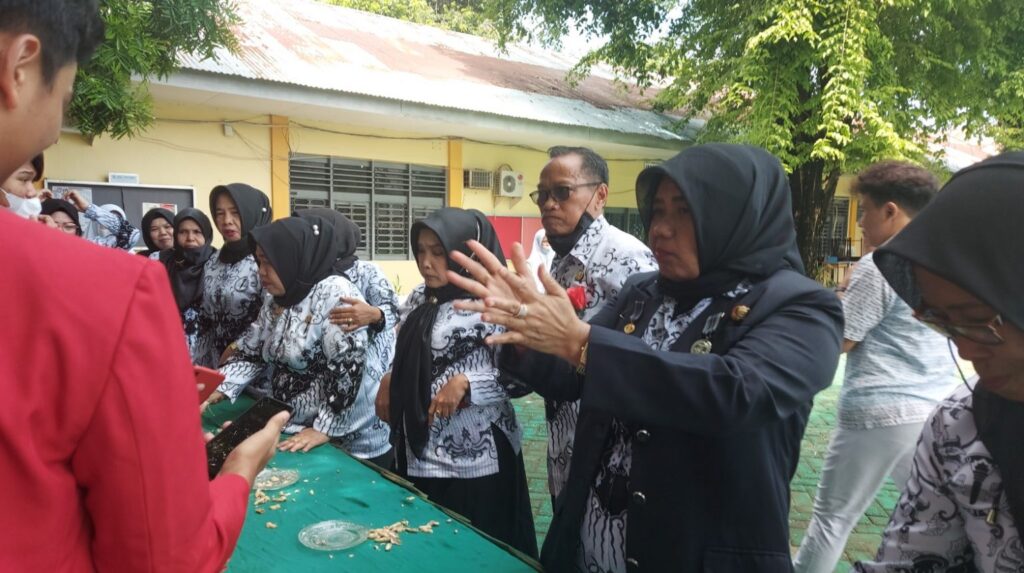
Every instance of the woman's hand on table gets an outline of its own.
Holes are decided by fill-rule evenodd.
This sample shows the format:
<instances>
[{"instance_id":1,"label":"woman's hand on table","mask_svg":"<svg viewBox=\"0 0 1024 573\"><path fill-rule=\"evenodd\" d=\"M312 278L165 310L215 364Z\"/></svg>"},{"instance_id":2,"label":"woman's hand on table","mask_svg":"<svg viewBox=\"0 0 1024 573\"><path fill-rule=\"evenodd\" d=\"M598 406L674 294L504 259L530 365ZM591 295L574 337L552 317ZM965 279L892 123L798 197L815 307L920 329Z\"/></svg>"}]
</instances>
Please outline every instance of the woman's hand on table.
<instances>
[{"instance_id":1,"label":"woman's hand on table","mask_svg":"<svg viewBox=\"0 0 1024 573\"><path fill-rule=\"evenodd\" d=\"M200 404L200 413L202 413L211 405L220 402L226 398L225 394L224 394L219 391L215 390L204 402Z\"/></svg>"},{"instance_id":2,"label":"woman's hand on table","mask_svg":"<svg viewBox=\"0 0 1024 573\"><path fill-rule=\"evenodd\" d=\"M565 290L541 267L539 275L547 293L540 293L530 275L531 271L520 244L513 244L512 260L517 272L513 273L480 243L469 240L468 245L475 255L476 261L454 250L451 254L452 260L467 269L472 278L449 271L448 276L450 282L479 298L479 300L455 302L456 308L481 313L484 321L505 327L507 332L488 337L488 345L517 344L541 352L559 356L574 364L578 363L582 346L589 340L590 326L579 319Z\"/></svg>"},{"instance_id":3,"label":"woman's hand on table","mask_svg":"<svg viewBox=\"0 0 1024 573\"><path fill-rule=\"evenodd\" d=\"M297 434L293 435L281 442L277 446L280 451L285 451L294 452L298 451L307 452L314 448L326 443L330 440L327 435L312 428L305 428Z\"/></svg>"},{"instance_id":4,"label":"woman's hand on table","mask_svg":"<svg viewBox=\"0 0 1024 573\"><path fill-rule=\"evenodd\" d=\"M379 308L372 306L359 298L341 297L340 301L348 306L338 306L330 311L330 323L342 327L343 331L348 332L380 322L383 318L383 313Z\"/></svg>"},{"instance_id":5,"label":"woman's hand on table","mask_svg":"<svg viewBox=\"0 0 1024 573\"><path fill-rule=\"evenodd\" d=\"M289 412L280 412L269 420L263 429L246 439L228 455L218 475L233 474L240 475L245 478L251 487L257 474L264 469L275 454L279 438L290 417Z\"/></svg>"},{"instance_id":6,"label":"woman's hand on table","mask_svg":"<svg viewBox=\"0 0 1024 573\"><path fill-rule=\"evenodd\" d=\"M377 417L386 423L390 423L390 394L391 372L387 372L383 377L380 383L377 395L375 401L375 409Z\"/></svg>"},{"instance_id":7,"label":"woman's hand on table","mask_svg":"<svg viewBox=\"0 0 1024 573\"><path fill-rule=\"evenodd\" d=\"M435 416L443 418L450 418L458 409L469 389L469 381L465 374L460 373L450 378L433 399L428 410L428 426L433 424Z\"/></svg>"}]
</instances>

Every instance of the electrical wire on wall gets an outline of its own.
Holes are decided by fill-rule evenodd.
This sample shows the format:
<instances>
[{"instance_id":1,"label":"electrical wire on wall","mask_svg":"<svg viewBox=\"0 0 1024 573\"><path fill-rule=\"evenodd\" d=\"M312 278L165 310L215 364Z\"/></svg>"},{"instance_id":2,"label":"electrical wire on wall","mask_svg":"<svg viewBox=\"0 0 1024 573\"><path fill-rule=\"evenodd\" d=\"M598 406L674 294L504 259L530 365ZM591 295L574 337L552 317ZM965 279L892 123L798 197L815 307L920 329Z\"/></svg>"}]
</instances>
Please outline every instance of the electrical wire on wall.
<instances>
[{"instance_id":1,"label":"electrical wire on wall","mask_svg":"<svg viewBox=\"0 0 1024 573\"><path fill-rule=\"evenodd\" d=\"M344 131L311 125L296 121L291 121L286 125L292 130L298 129L345 136L379 140L421 142L448 142L453 136L425 136L421 137L399 136ZM169 123L189 124L243 125L268 128L283 127L283 125L270 123L263 118L266 116L256 116L248 119L230 120L196 120L173 118L158 118L157 121ZM483 145L514 148L547 155L549 150L523 144L496 142L472 138L458 137L463 141ZM609 158L604 159L609 162L631 162L660 163L663 158Z\"/></svg>"}]
</instances>

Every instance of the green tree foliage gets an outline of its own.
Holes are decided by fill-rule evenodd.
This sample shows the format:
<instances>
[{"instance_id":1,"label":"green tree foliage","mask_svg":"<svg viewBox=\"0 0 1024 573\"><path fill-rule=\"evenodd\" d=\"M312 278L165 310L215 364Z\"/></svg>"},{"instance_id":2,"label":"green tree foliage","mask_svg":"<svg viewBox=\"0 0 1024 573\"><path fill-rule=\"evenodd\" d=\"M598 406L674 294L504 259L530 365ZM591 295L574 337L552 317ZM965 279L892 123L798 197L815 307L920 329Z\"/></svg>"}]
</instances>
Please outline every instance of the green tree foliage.
<instances>
[{"instance_id":1,"label":"green tree foliage","mask_svg":"<svg viewBox=\"0 0 1024 573\"><path fill-rule=\"evenodd\" d=\"M654 98L656 107L707 120L702 139L746 142L763 146L780 157L789 173L801 252L810 272L820 269L819 241L840 174L885 157L926 161L926 141L951 128L962 127L971 135L991 135L1010 148L1024 144L1024 1L1008 0L491 0L490 7L502 41L524 38L557 40L572 26L606 42L578 63L575 74L585 74L594 63L607 62L643 87L661 88Z\"/></svg>"},{"instance_id":2,"label":"green tree foliage","mask_svg":"<svg viewBox=\"0 0 1024 573\"><path fill-rule=\"evenodd\" d=\"M101 0L101 11L106 24L106 40L97 51L93 59L79 70L69 114L74 124L85 134L91 136L107 133L116 138L134 135L153 122L152 102L148 94L147 84L150 77L165 78L177 69L179 54L190 53L209 59L219 47L234 47L235 43L231 27L237 20L231 0Z\"/></svg>"},{"instance_id":3,"label":"green tree foliage","mask_svg":"<svg viewBox=\"0 0 1024 573\"><path fill-rule=\"evenodd\" d=\"M465 33L496 39L497 35L484 10L484 0L322 0L328 3L399 19Z\"/></svg>"}]
</instances>

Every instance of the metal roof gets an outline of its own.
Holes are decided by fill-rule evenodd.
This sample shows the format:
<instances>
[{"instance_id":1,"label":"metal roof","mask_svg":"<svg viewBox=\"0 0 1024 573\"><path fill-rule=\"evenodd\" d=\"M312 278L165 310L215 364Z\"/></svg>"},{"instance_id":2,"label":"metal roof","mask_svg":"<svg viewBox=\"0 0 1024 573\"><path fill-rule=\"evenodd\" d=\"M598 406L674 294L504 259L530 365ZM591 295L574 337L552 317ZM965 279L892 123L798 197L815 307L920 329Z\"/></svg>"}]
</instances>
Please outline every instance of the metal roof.
<instances>
[{"instance_id":1,"label":"metal roof","mask_svg":"<svg viewBox=\"0 0 1024 573\"><path fill-rule=\"evenodd\" d=\"M610 70L600 69L574 87L566 81L566 73L576 62L575 57L561 52L511 44L503 54L491 40L339 7L311 0L235 0L242 23L236 28L239 48L234 54L220 49L216 59L202 61L190 54L181 57L185 69L400 101L546 123L599 129L676 141L687 140L671 128L677 118L652 111L639 91L616 81Z\"/></svg>"}]
</instances>

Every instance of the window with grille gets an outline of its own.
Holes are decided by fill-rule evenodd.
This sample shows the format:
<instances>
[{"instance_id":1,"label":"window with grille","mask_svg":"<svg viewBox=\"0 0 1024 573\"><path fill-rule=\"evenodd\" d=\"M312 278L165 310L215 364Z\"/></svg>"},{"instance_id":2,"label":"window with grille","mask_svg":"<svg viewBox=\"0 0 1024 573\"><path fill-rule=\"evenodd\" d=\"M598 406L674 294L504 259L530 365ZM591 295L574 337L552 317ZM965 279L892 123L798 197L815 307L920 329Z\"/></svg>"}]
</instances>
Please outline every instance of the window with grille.
<instances>
[{"instance_id":1,"label":"window with grille","mask_svg":"<svg viewBox=\"0 0 1024 573\"><path fill-rule=\"evenodd\" d=\"M828 260L832 259L839 260L849 259L851 255L848 233L848 227L850 203L850 199L846 197L836 197L833 201L832 207L826 217L824 228L819 240L821 244L821 252Z\"/></svg>"},{"instance_id":2,"label":"window with grille","mask_svg":"<svg viewBox=\"0 0 1024 573\"><path fill-rule=\"evenodd\" d=\"M605 209L604 215L610 224L624 231L646 243L646 234L638 210L630 208L614 208L610 207Z\"/></svg>"},{"instance_id":3,"label":"window with grille","mask_svg":"<svg viewBox=\"0 0 1024 573\"><path fill-rule=\"evenodd\" d=\"M309 155L293 154L290 159L291 197L292 210L320 207L332 208L346 215L362 229L362 238L357 254L365 258L398 260L411 258L408 235L412 222L426 216L445 205L447 186L447 169L440 167Z\"/></svg>"}]
</instances>

